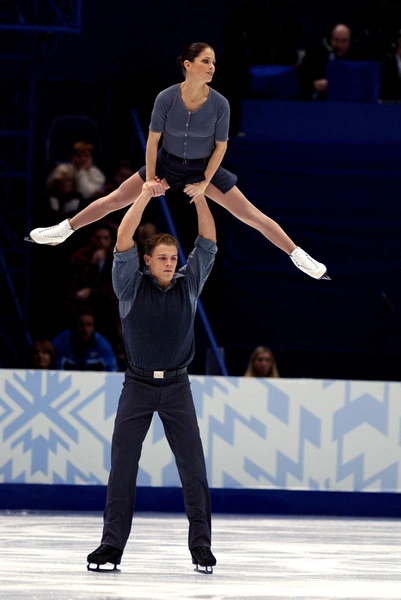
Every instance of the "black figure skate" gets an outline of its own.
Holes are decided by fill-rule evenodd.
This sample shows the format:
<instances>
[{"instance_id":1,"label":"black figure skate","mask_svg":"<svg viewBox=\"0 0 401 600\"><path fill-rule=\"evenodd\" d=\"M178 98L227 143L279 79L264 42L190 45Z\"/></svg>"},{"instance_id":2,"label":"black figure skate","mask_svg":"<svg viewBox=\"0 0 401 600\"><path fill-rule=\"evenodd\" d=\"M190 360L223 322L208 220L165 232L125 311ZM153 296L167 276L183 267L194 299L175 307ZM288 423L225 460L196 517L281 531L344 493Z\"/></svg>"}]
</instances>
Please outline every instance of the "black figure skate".
<instances>
[{"instance_id":1,"label":"black figure skate","mask_svg":"<svg viewBox=\"0 0 401 600\"><path fill-rule=\"evenodd\" d=\"M102 544L93 552L88 555L87 558L88 563L87 568L89 571L112 572L120 572L117 566L121 563L122 551L110 545L106 544ZM104 565L109 562L115 566L112 568L100 568L100 565ZM91 564L95 564L97 567L91 567Z\"/></svg>"},{"instance_id":2,"label":"black figure skate","mask_svg":"<svg viewBox=\"0 0 401 600\"><path fill-rule=\"evenodd\" d=\"M203 546L199 546L190 550L192 557L192 562L195 566L195 571L206 574L213 574L213 567L217 562L209 547Z\"/></svg>"}]
</instances>

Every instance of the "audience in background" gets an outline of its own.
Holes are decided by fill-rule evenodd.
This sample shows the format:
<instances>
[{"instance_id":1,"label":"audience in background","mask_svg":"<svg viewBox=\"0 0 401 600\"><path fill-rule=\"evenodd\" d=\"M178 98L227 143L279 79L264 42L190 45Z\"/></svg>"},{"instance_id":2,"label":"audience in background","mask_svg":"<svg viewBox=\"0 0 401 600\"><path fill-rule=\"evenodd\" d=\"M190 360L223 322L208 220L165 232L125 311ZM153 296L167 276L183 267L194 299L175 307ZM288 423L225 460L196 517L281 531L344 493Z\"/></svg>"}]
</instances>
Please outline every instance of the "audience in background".
<instances>
[{"instance_id":1,"label":"audience in background","mask_svg":"<svg viewBox=\"0 0 401 600\"><path fill-rule=\"evenodd\" d=\"M59 370L102 371L117 371L118 369L116 358L110 343L99 333L95 329L95 319L93 313L89 310L82 309L73 316L71 328L59 333L52 341L56 356L55 368Z\"/></svg>"},{"instance_id":2,"label":"audience in background","mask_svg":"<svg viewBox=\"0 0 401 600\"><path fill-rule=\"evenodd\" d=\"M113 252L116 236L115 227L106 222L97 223L86 243L71 256L70 265L70 276L69 289L66 300L65 307L68 312L72 313L81 308L90 308L94 314L96 321L97 331L103 335L111 344L121 364L121 368L125 367L125 355L121 331L121 325L118 310L118 302L112 286L111 276L113 260Z\"/></svg>"},{"instance_id":3,"label":"audience in background","mask_svg":"<svg viewBox=\"0 0 401 600\"><path fill-rule=\"evenodd\" d=\"M113 259L113 249L115 242L115 233L110 225L106 223L99 223L92 232L86 243L73 253L70 260L70 296L67 300L67 306L74 308L76 303L84 302L89 303L94 307L104 301L104 295L108 299L112 291L111 278L111 271Z\"/></svg>"},{"instance_id":4,"label":"audience in background","mask_svg":"<svg viewBox=\"0 0 401 600\"><path fill-rule=\"evenodd\" d=\"M250 356L246 372L244 373L244 377L279 377L279 373L277 367L275 358L273 352L267 347L257 346Z\"/></svg>"},{"instance_id":5,"label":"audience in background","mask_svg":"<svg viewBox=\"0 0 401 600\"><path fill-rule=\"evenodd\" d=\"M350 28L344 24L337 24L331 31L328 39L324 38L320 45L307 49L304 57L298 68L298 75L301 92L301 98L307 100L325 100L327 96L328 82L326 74L327 62L334 60L357 60L357 55L352 44L352 33Z\"/></svg>"},{"instance_id":6,"label":"audience in background","mask_svg":"<svg viewBox=\"0 0 401 600\"><path fill-rule=\"evenodd\" d=\"M46 182L47 194L47 200L45 208L46 214L52 215L51 219L63 219L72 217L83 208L85 204L83 196L77 189L77 183L75 177L75 171L73 166L69 164L60 164L51 172Z\"/></svg>"},{"instance_id":7,"label":"audience in background","mask_svg":"<svg viewBox=\"0 0 401 600\"><path fill-rule=\"evenodd\" d=\"M101 195L105 184L106 178L102 171L93 164L93 154L94 148L93 144L83 141L77 141L73 146L72 156L70 161L74 168L78 192L79 190L86 201L91 200Z\"/></svg>"},{"instance_id":8,"label":"audience in background","mask_svg":"<svg viewBox=\"0 0 401 600\"><path fill-rule=\"evenodd\" d=\"M44 339L42 340L37 340L32 344L31 362L32 368L37 369L54 369L55 367L56 357L54 348L52 344L49 340Z\"/></svg>"}]
</instances>

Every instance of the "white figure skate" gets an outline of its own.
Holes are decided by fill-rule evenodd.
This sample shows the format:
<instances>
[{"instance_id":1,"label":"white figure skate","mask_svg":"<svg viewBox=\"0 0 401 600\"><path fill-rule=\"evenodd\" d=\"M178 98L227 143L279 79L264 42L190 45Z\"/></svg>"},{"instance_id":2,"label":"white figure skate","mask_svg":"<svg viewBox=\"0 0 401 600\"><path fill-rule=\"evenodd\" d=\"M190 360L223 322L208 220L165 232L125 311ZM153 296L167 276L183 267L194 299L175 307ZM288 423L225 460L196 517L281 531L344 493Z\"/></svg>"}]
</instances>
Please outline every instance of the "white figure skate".
<instances>
[{"instance_id":1,"label":"white figure skate","mask_svg":"<svg viewBox=\"0 0 401 600\"><path fill-rule=\"evenodd\" d=\"M294 251L290 255L290 257L295 266L305 273L314 278L319 279L330 280L330 278L327 274L327 269L325 265L315 260L311 257L303 250L299 247L296 247Z\"/></svg>"},{"instance_id":2,"label":"white figure skate","mask_svg":"<svg viewBox=\"0 0 401 600\"><path fill-rule=\"evenodd\" d=\"M37 228L31 231L29 236L25 238L25 241L29 241L34 242L38 244L56 245L65 241L74 231L70 225L68 218L57 225L44 228Z\"/></svg>"}]
</instances>

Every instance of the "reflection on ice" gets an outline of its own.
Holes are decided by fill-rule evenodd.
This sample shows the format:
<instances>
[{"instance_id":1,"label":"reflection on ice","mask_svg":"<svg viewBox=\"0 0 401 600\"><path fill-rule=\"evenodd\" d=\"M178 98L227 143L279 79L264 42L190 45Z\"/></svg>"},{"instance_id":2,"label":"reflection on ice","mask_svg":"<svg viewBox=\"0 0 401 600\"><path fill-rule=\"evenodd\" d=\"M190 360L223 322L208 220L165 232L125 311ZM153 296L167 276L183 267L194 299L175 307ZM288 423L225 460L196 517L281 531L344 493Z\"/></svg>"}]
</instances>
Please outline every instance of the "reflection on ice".
<instances>
[{"instance_id":1,"label":"reflection on ice","mask_svg":"<svg viewBox=\"0 0 401 600\"><path fill-rule=\"evenodd\" d=\"M279 600L340 599L399 600L401 579L400 555L401 521L394 520L295 518L219 515L213 518L213 550L218 562L211 575L205 576L194 571L187 545L187 523L185 515L155 514L139 514L135 516L132 532L120 566L121 572L100 573L87 570L86 555L99 545L102 525L101 513L62 513L1 511L0 515L1 563L0 598L24 600L126 600L132 598L144 600L198 600Z\"/></svg>"}]
</instances>

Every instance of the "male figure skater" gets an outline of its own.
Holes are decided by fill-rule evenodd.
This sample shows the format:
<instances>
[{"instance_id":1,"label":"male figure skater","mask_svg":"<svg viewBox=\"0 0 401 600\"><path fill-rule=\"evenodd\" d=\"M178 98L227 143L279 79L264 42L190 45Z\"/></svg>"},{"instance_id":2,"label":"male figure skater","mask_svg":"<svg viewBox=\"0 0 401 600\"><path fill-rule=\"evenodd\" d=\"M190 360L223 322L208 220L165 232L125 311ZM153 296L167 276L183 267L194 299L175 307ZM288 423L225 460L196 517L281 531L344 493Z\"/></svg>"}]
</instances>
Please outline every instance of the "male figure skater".
<instances>
[{"instance_id":1,"label":"male figure skater","mask_svg":"<svg viewBox=\"0 0 401 600\"><path fill-rule=\"evenodd\" d=\"M200 195L193 200L198 216L198 237L186 265L176 273L178 254L178 241L170 234L155 234L146 241L144 261L146 266L143 273L139 271L138 251L133 236L140 222L142 214L152 195L145 183L141 194L125 215L119 227L113 265L113 286L119 301L120 316L128 361L128 366L117 412L112 442L111 463L101 545L87 557L89 570L99 570L99 566L108 563L119 564L130 533L134 508L138 467L142 445L152 420L153 414L156 410L162 421L168 442L174 454L183 489L185 508L189 523L188 545L196 570L211 573L216 560L211 551L211 518L210 497L202 445L187 371L187 367L194 355L194 321L198 297L212 268L217 250L215 225L205 197Z\"/></svg>"}]
</instances>

